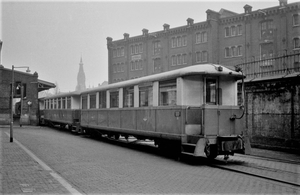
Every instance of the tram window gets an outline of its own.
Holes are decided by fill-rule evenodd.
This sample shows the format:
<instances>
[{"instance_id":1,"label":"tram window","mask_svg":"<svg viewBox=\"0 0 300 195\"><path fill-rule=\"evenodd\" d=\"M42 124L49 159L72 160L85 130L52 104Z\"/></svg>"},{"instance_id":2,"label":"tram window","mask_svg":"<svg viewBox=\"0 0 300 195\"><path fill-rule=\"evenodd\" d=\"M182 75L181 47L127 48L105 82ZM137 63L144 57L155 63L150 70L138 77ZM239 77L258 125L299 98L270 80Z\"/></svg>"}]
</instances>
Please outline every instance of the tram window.
<instances>
[{"instance_id":1,"label":"tram window","mask_svg":"<svg viewBox=\"0 0 300 195\"><path fill-rule=\"evenodd\" d=\"M53 105L54 109L57 109L57 99L54 99L54 104Z\"/></svg>"},{"instance_id":2,"label":"tram window","mask_svg":"<svg viewBox=\"0 0 300 195\"><path fill-rule=\"evenodd\" d=\"M64 96L62 99L62 109L66 109L66 98Z\"/></svg>"},{"instance_id":3,"label":"tram window","mask_svg":"<svg viewBox=\"0 0 300 195\"><path fill-rule=\"evenodd\" d=\"M216 79L206 79L206 103L211 104L216 104Z\"/></svg>"},{"instance_id":4,"label":"tram window","mask_svg":"<svg viewBox=\"0 0 300 195\"><path fill-rule=\"evenodd\" d=\"M126 87L128 88L124 88L123 91L123 106L126 107L133 107L134 101L134 91L133 87Z\"/></svg>"},{"instance_id":5,"label":"tram window","mask_svg":"<svg viewBox=\"0 0 300 195\"><path fill-rule=\"evenodd\" d=\"M96 94L92 94L91 96L90 94L90 109L96 108Z\"/></svg>"},{"instance_id":6,"label":"tram window","mask_svg":"<svg viewBox=\"0 0 300 195\"><path fill-rule=\"evenodd\" d=\"M152 86L146 86L148 87L143 87L139 88L139 107L142 107L153 106L153 90Z\"/></svg>"},{"instance_id":7,"label":"tram window","mask_svg":"<svg viewBox=\"0 0 300 195\"><path fill-rule=\"evenodd\" d=\"M161 106L169 106L176 105L176 79L172 80L163 82L160 82L159 87L159 91L160 91L159 95L160 103Z\"/></svg>"},{"instance_id":8,"label":"tram window","mask_svg":"<svg viewBox=\"0 0 300 195\"><path fill-rule=\"evenodd\" d=\"M115 92L110 92L110 108L118 108L119 106L119 92L117 91L113 91Z\"/></svg>"},{"instance_id":9,"label":"tram window","mask_svg":"<svg viewBox=\"0 0 300 195\"><path fill-rule=\"evenodd\" d=\"M61 98L59 98L58 101L58 109L61 109Z\"/></svg>"},{"instance_id":10,"label":"tram window","mask_svg":"<svg viewBox=\"0 0 300 195\"><path fill-rule=\"evenodd\" d=\"M71 97L67 97L67 109L71 109Z\"/></svg>"},{"instance_id":11,"label":"tram window","mask_svg":"<svg viewBox=\"0 0 300 195\"><path fill-rule=\"evenodd\" d=\"M85 95L86 96L82 96L82 109L87 109L87 96Z\"/></svg>"},{"instance_id":12,"label":"tram window","mask_svg":"<svg viewBox=\"0 0 300 195\"><path fill-rule=\"evenodd\" d=\"M100 92L99 93L99 108L106 108L106 91L102 91Z\"/></svg>"}]
</instances>

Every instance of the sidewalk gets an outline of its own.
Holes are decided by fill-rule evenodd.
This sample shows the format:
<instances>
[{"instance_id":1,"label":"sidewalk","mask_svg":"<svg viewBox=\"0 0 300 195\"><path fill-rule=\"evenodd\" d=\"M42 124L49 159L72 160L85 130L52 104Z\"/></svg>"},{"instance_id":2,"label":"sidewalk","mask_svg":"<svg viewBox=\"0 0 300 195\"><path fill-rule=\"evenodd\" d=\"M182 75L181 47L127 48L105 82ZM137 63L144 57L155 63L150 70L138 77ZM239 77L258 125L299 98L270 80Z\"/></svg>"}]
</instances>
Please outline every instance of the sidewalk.
<instances>
[{"instance_id":1,"label":"sidewalk","mask_svg":"<svg viewBox=\"0 0 300 195\"><path fill-rule=\"evenodd\" d=\"M10 142L9 136L4 132L9 132L9 128L5 128L1 127L0 130L0 194L70 194L70 192L65 188L47 171L22 149L16 142Z\"/></svg>"}]
</instances>

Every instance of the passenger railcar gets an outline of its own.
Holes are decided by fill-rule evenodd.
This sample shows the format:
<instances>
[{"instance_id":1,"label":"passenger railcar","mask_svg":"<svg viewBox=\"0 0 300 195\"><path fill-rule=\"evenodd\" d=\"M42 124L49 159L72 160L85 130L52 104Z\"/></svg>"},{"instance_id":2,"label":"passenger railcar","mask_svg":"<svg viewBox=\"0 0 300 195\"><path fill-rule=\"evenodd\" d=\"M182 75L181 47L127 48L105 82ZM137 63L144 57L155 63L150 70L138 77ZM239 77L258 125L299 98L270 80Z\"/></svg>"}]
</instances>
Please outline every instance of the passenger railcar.
<instances>
[{"instance_id":1,"label":"passenger railcar","mask_svg":"<svg viewBox=\"0 0 300 195\"><path fill-rule=\"evenodd\" d=\"M239 120L243 115L243 111L242 107L238 106L237 87L237 82L245 77L240 73L217 64L202 64L174 70L162 73L86 90L79 93L72 93L45 98L45 120L57 123L61 123L65 124L75 120L78 121L77 126L81 129L92 134L100 133L117 139L121 136L127 137L132 135L138 139L148 139L153 140L160 148L172 151L176 150L183 154L187 154L195 156L202 156L206 155L209 158L214 158L218 155L225 155L226 158L235 153L240 153L244 154L250 151L250 145L248 140L243 134L243 120ZM66 118L63 114L59 115L60 112L64 113L64 106L60 102L64 102L67 96L76 99L77 105L75 109L80 113L80 117L71 120L71 113Z\"/></svg>"},{"instance_id":2,"label":"passenger railcar","mask_svg":"<svg viewBox=\"0 0 300 195\"><path fill-rule=\"evenodd\" d=\"M47 97L43 98L44 106L44 110L40 111L43 113L43 117L42 117L45 124L46 125L61 125L59 126L64 127L66 126L71 130L75 132L80 132L80 120L81 114L80 107L80 92L76 91L74 92L57 94L50 97Z\"/></svg>"}]
</instances>

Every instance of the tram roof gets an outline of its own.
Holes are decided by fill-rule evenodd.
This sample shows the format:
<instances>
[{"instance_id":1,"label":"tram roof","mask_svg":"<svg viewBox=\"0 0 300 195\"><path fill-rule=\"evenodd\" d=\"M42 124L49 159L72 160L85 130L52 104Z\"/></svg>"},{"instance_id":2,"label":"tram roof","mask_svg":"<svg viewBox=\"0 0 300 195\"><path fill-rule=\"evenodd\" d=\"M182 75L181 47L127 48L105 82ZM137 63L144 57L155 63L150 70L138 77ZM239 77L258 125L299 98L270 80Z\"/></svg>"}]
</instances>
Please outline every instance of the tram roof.
<instances>
[{"instance_id":1,"label":"tram roof","mask_svg":"<svg viewBox=\"0 0 300 195\"><path fill-rule=\"evenodd\" d=\"M82 94L96 92L98 91L111 89L115 89L123 87L136 85L149 82L167 80L175 78L180 77L191 75L205 75L220 76L225 75L233 77L240 79L243 77L241 73L237 72L236 71L224 66L215 64L202 64L200 65L195 65L187 67L169 71L152 75L147 76L129 80L116 83L85 90L80 93ZM219 67L222 67L222 70L219 69Z\"/></svg>"},{"instance_id":2,"label":"tram roof","mask_svg":"<svg viewBox=\"0 0 300 195\"><path fill-rule=\"evenodd\" d=\"M227 76L234 77L238 79L242 79L243 75L241 73L224 66L216 64L200 64L178 69L165 72L147 76L129 80L111 84L81 91L76 91L65 93L58 94L56 95L45 97L45 99L49 99L56 98L71 96L77 96L83 94L91 93L112 89L117 89L122 87L138 85L138 84L147 83L155 81L162 81L172 79L179 77L187 76L192 75L203 75L222 76ZM219 69L219 67L222 67L222 70Z\"/></svg>"},{"instance_id":3,"label":"tram roof","mask_svg":"<svg viewBox=\"0 0 300 195\"><path fill-rule=\"evenodd\" d=\"M44 97L42 98L47 99L58 98L63 97L76 96L80 95L82 91L73 91L71 92L66 92L53 95ZM39 99L41 99L40 97Z\"/></svg>"}]
</instances>

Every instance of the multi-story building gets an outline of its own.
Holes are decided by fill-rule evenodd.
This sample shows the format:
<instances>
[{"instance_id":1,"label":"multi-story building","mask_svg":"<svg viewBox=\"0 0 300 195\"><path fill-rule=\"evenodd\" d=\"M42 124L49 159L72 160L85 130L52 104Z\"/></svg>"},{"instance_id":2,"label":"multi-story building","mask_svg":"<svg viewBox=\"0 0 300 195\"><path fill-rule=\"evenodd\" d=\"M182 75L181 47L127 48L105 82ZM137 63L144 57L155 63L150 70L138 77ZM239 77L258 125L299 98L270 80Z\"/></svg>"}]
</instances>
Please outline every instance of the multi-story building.
<instances>
[{"instance_id":1,"label":"multi-story building","mask_svg":"<svg viewBox=\"0 0 300 195\"><path fill-rule=\"evenodd\" d=\"M239 14L223 9L218 12L209 9L206 11L207 15L206 21L195 23L193 19L188 18L186 25L170 29L170 25L164 23L162 31L149 33L148 29L143 29L140 36L131 37L126 32L123 39L114 41L111 37L107 37L108 57L108 67L109 83L113 83L175 69L202 63L214 63L232 66L247 62L271 58L285 52L289 53L295 50L300 50L300 2L288 4L286 0L279 0L279 6L253 11L250 5L244 5L244 13Z\"/></svg>"},{"instance_id":2,"label":"multi-story building","mask_svg":"<svg viewBox=\"0 0 300 195\"><path fill-rule=\"evenodd\" d=\"M245 133L249 135L252 145L265 145L291 149L298 148L294 151L299 151L300 145L300 82L299 78L300 74L300 2L287 4L287 0L279 0L278 6L253 11L250 5L244 5L244 13L239 14L223 9L218 12L208 9L206 21L195 23L193 19L188 18L186 25L174 28L170 28L169 24L164 24L161 31L149 33L147 29L143 29L140 36L131 37L125 32L124 39L115 41L111 38L107 37L108 57L108 67L109 83L112 83L158 73L196 64L213 63L231 66L239 66L246 76L244 94L239 87L239 94L243 94L240 102L245 109Z\"/></svg>"}]
</instances>

